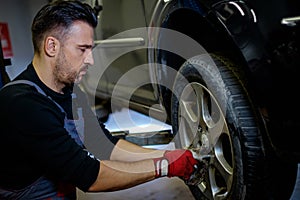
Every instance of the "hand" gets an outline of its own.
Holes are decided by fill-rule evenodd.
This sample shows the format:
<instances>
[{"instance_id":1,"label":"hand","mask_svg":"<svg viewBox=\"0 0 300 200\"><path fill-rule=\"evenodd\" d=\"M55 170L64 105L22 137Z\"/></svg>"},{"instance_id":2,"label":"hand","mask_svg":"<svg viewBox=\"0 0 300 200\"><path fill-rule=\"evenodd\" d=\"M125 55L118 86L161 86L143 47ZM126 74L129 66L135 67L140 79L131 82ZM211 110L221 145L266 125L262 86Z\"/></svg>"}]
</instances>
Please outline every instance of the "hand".
<instances>
[{"instance_id":1,"label":"hand","mask_svg":"<svg viewBox=\"0 0 300 200\"><path fill-rule=\"evenodd\" d=\"M167 151L165 152L163 157L154 159L154 161L156 172L156 177L160 177L165 176L171 177L176 176L181 178L185 180L186 181L190 179L190 177L194 171L194 166L197 165L197 160L194 159L192 154L191 151L178 149L179 150Z\"/></svg>"}]
</instances>

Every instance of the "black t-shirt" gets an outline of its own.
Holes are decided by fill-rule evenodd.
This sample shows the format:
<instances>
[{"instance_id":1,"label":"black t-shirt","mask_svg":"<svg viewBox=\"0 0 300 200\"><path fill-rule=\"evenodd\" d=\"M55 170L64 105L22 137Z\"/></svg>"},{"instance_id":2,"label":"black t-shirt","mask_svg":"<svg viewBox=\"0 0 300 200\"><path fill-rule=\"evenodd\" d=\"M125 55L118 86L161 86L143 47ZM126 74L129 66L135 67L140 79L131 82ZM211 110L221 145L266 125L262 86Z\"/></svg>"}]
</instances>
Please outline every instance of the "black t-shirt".
<instances>
[{"instance_id":1,"label":"black t-shirt","mask_svg":"<svg viewBox=\"0 0 300 200\"><path fill-rule=\"evenodd\" d=\"M85 191L93 184L97 177L99 171L100 163L99 159L108 159L111 152L114 146L118 140L110 135L103 125L99 123L96 117L86 102L85 95L76 84L71 88L64 88L64 94L57 93L49 88L40 81L31 63L27 69L18 76L15 80L29 80L37 84L41 89L64 109L69 119L77 118L76 113L72 111L78 106L83 108L83 114L85 122L85 145L88 150L82 148L72 139L64 128L64 115L55 103L48 98L38 92L34 87L24 84L18 84L5 87L0 91L0 180L0 187L7 188L22 188L32 183L41 176L46 176L59 181L67 182L73 184L81 190ZM78 99L74 102L71 96L73 89Z\"/></svg>"}]
</instances>

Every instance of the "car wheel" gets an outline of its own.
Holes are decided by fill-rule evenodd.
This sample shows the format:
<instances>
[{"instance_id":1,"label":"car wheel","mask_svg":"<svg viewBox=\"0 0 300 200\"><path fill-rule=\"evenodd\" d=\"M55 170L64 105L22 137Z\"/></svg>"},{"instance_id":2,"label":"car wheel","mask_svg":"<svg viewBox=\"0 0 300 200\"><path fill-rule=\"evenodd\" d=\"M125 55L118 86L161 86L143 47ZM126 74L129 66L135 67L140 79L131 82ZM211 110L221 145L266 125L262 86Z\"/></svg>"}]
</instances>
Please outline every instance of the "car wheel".
<instances>
[{"instance_id":1,"label":"car wheel","mask_svg":"<svg viewBox=\"0 0 300 200\"><path fill-rule=\"evenodd\" d=\"M196 186L190 186L190 189L196 199L277 199L269 197L275 194L271 194L268 181L271 181L269 170L270 165L263 140L263 128L259 125L261 124L249 97L241 75L237 68L228 63L222 61L219 57L211 56L206 54L194 57L185 62L179 71L174 84L172 99L172 124L176 148L190 149L196 158L206 160L209 164L205 180L200 183Z\"/></svg>"}]
</instances>

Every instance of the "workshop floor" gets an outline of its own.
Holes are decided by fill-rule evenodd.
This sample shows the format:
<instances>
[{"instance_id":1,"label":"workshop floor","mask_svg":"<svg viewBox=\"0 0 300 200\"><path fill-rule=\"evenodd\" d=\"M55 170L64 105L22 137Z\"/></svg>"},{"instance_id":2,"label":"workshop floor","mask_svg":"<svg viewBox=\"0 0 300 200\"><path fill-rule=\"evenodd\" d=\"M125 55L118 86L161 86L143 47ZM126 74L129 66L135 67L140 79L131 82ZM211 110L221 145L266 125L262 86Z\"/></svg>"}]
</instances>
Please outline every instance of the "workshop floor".
<instances>
[{"instance_id":1,"label":"workshop floor","mask_svg":"<svg viewBox=\"0 0 300 200\"><path fill-rule=\"evenodd\" d=\"M180 179L176 178L162 178L132 188L120 191L114 192L93 193L95 194L88 193L84 193L78 190L78 200L126 200L133 200L131 199L138 200L174 200L178 199L179 200L183 199L188 200L195 200L186 185L184 185Z\"/></svg>"},{"instance_id":2,"label":"workshop floor","mask_svg":"<svg viewBox=\"0 0 300 200\"><path fill-rule=\"evenodd\" d=\"M162 178L128 189L114 192L92 193L84 193L78 190L78 200L121 200L127 199L144 200L175 200L177 199L194 200L194 199L187 186L178 178ZM135 112L125 109L124 109L119 112L112 114L109 119L105 124L108 129L113 132L116 131L127 131L131 133L158 131L171 129L171 127L163 123ZM161 148L174 149L174 144L173 146L171 142L169 145L158 145L154 148Z\"/></svg>"}]
</instances>

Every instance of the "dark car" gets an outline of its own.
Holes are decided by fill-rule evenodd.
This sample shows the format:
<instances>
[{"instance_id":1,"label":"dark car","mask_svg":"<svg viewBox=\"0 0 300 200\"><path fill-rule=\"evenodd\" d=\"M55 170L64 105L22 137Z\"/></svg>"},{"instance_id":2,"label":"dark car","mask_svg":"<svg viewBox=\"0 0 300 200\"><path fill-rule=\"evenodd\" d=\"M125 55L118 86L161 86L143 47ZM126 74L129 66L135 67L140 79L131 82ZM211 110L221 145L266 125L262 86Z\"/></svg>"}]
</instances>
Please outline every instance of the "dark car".
<instances>
[{"instance_id":1,"label":"dark car","mask_svg":"<svg viewBox=\"0 0 300 200\"><path fill-rule=\"evenodd\" d=\"M298 127L300 123L298 86L300 63L299 44L300 8L297 0L251 0L247 1L207 0L102 0L103 9L99 14L99 24L95 33L97 46L94 51L95 67L91 68L82 85L93 101L112 112L123 107L127 107L165 122L172 125L173 140L177 148L191 149L195 157L207 161L208 169L205 180L195 186L189 186L196 199L230 199L234 200L247 199L289 199L294 186L297 170L297 164L300 160L300 147L297 135L299 134Z\"/></svg>"}]
</instances>

